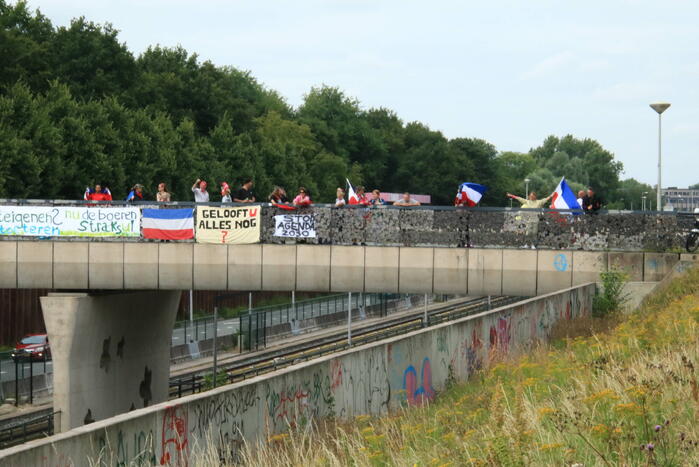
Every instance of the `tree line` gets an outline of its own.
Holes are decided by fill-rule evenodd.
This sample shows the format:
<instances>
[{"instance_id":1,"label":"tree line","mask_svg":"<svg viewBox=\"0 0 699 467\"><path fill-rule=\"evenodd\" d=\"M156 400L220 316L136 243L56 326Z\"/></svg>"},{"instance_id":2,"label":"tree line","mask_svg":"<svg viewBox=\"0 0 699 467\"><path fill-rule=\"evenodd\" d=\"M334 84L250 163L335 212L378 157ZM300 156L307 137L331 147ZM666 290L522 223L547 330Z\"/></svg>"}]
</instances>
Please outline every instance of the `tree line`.
<instances>
[{"instance_id":1,"label":"tree line","mask_svg":"<svg viewBox=\"0 0 699 467\"><path fill-rule=\"evenodd\" d=\"M226 66L217 66L180 47L170 48L154 46L137 56L128 50L111 24L96 24L81 17L66 26L56 26L38 10L32 12L25 2L12 3L0 0L0 119L0 197L79 199L86 186L98 183L108 186L118 200L137 182L146 186L146 197L153 197L158 182L166 182L175 200L191 200L190 186L197 177L207 180L212 188L224 180L233 186L248 176L254 178L258 200L279 184L291 192L304 185L317 203L333 201L336 187L345 185L345 179L382 191L430 194L434 204L451 204L459 184L470 180L490 187L482 205L507 206L506 192L524 193L524 179L529 177L531 189L547 195L564 175L574 191L592 184L611 206L619 207L653 189L632 179L621 182L622 164L595 140L548 136L541 145L525 153L498 151L494 145L480 138L449 138L419 122L404 122L389 108L362 108L359 102L336 87L322 86L311 88L298 108L292 108L279 94L258 82L251 73Z\"/></svg>"}]
</instances>

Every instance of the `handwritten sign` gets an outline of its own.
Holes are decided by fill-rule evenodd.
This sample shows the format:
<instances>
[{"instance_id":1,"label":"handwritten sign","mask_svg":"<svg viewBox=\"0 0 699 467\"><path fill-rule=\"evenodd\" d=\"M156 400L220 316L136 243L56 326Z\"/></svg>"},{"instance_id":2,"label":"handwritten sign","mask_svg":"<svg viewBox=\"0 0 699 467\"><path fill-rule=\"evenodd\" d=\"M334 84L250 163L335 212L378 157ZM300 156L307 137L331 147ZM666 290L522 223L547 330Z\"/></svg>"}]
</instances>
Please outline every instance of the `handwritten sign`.
<instances>
[{"instance_id":1,"label":"handwritten sign","mask_svg":"<svg viewBox=\"0 0 699 467\"><path fill-rule=\"evenodd\" d=\"M250 244L260 242L260 206L240 207L218 207L198 206L196 213L196 241L202 243Z\"/></svg>"},{"instance_id":2,"label":"handwritten sign","mask_svg":"<svg viewBox=\"0 0 699 467\"><path fill-rule=\"evenodd\" d=\"M0 206L0 235L54 237L136 237L140 236L140 210L136 208L66 207L36 206Z\"/></svg>"},{"instance_id":3,"label":"handwritten sign","mask_svg":"<svg viewBox=\"0 0 699 467\"><path fill-rule=\"evenodd\" d=\"M313 214L306 215L275 215L275 231L274 235L279 237L302 238L316 238L315 225L315 218Z\"/></svg>"}]
</instances>

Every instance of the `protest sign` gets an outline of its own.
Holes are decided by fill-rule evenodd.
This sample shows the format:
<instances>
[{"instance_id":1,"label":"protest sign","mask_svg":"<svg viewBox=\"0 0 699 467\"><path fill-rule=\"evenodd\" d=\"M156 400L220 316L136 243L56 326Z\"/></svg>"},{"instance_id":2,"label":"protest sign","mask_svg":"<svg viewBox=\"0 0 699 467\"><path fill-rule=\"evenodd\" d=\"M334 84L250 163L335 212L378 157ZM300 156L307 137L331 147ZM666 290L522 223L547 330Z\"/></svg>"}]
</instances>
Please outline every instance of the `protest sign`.
<instances>
[{"instance_id":1,"label":"protest sign","mask_svg":"<svg viewBox=\"0 0 699 467\"><path fill-rule=\"evenodd\" d=\"M305 215L275 215L275 231L274 235L279 237L302 238L316 238L315 225L315 218L313 214L309 214Z\"/></svg>"},{"instance_id":2,"label":"protest sign","mask_svg":"<svg viewBox=\"0 0 699 467\"><path fill-rule=\"evenodd\" d=\"M246 244L260 242L260 206L240 207L220 207L198 206L196 213L196 241L202 243Z\"/></svg>"},{"instance_id":3,"label":"protest sign","mask_svg":"<svg viewBox=\"0 0 699 467\"><path fill-rule=\"evenodd\" d=\"M138 237L140 233L140 210L136 208L66 207L36 206L0 206L0 235L52 237L66 237L70 236L89 237Z\"/></svg>"}]
</instances>

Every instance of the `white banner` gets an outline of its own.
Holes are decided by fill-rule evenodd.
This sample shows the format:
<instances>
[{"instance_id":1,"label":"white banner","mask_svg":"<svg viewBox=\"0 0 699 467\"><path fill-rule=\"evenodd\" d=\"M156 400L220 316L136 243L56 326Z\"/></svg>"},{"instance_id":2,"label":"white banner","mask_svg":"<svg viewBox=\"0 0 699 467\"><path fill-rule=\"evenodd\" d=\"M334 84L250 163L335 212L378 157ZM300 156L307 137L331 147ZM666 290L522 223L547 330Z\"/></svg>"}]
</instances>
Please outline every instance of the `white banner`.
<instances>
[{"instance_id":1,"label":"white banner","mask_svg":"<svg viewBox=\"0 0 699 467\"><path fill-rule=\"evenodd\" d=\"M274 235L279 237L302 238L316 238L315 225L315 218L313 214L309 214L305 215L275 215L275 231Z\"/></svg>"},{"instance_id":2,"label":"white banner","mask_svg":"<svg viewBox=\"0 0 699 467\"><path fill-rule=\"evenodd\" d=\"M0 206L0 235L52 237L66 236L89 237L140 237L140 209L135 207L116 208L88 207L17 206Z\"/></svg>"}]
</instances>

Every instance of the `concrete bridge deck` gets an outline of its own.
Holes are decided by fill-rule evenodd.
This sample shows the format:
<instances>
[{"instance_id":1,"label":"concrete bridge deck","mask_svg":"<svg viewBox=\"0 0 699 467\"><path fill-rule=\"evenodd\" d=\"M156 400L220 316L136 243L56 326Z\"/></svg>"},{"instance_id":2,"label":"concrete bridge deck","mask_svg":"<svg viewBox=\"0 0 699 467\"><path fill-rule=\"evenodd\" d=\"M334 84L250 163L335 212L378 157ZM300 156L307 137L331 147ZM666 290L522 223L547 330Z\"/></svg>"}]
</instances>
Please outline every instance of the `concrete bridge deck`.
<instances>
[{"instance_id":1,"label":"concrete bridge deck","mask_svg":"<svg viewBox=\"0 0 699 467\"><path fill-rule=\"evenodd\" d=\"M549 250L374 246L252 244L248 245L228 245L177 243L22 241L0 241L0 288L38 288L62 290L176 290L291 291L434 293L481 295L493 294L531 296L598 280L599 273L615 266L626 269L632 281L659 281L681 257L679 253L604 252Z\"/></svg>"}]
</instances>

